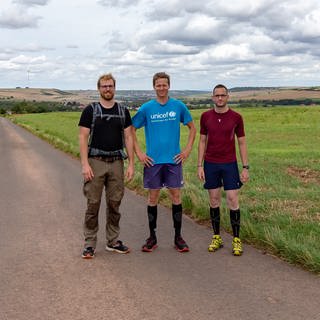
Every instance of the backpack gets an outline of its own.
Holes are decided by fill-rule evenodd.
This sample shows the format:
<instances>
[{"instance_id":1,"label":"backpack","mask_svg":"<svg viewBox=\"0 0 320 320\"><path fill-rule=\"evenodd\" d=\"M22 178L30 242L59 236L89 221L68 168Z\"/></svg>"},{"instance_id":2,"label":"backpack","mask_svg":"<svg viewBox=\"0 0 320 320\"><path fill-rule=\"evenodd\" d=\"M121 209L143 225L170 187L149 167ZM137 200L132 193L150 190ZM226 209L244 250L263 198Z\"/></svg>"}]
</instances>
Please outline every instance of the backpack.
<instances>
[{"instance_id":1,"label":"backpack","mask_svg":"<svg viewBox=\"0 0 320 320\"><path fill-rule=\"evenodd\" d=\"M119 157L119 156L123 159L127 159L127 156L123 149L112 151L105 151L100 149L94 148L91 147L95 123L97 117L100 116L101 119L105 118L108 120L112 118L120 118L120 119L122 126L122 143L123 147L125 146L124 137L125 114L125 107L121 105L121 104L117 102L118 112L118 114L111 115L109 114L103 114L102 111L101 106L99 102L92 102L91 106L93 110L93 114L91 126L90 131L89 142L88 140L89 154L92 156L96 156L100 155L110 157Z\"/></svg>"}]
</instances>

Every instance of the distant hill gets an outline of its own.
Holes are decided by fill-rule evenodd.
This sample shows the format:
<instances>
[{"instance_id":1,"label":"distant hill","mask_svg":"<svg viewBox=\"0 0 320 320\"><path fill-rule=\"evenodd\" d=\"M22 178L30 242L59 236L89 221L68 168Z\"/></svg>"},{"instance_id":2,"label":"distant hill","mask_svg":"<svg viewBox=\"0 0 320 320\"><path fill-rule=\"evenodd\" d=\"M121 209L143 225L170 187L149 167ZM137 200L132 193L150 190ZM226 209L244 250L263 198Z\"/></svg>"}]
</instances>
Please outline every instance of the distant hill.
<instances>
[{"instance_id":1,"label":"distant hill","mask_svg":"<svg viewBox=\"0 0 320 320\"><path fill-rule=\"evenodd\" d=\"M3 89L0 88L0 99L5 100L7 99L12 100L43 101L52 101L64 103L76 102L78 104L85 105L100 98L96 90L67 90L37 88L25 88ZM230 96L231 100L270 100L293 99L320 99L320 87L249 87L230 88ZM154 90L117 90L116 97L120 100L127 101L131 100L144 101L153 97L154 97ZM187 99L198 98L209 98L212 93L208 91L188 90L170 90L170 96L174 97Z\"/></svg>"}]
</instances>

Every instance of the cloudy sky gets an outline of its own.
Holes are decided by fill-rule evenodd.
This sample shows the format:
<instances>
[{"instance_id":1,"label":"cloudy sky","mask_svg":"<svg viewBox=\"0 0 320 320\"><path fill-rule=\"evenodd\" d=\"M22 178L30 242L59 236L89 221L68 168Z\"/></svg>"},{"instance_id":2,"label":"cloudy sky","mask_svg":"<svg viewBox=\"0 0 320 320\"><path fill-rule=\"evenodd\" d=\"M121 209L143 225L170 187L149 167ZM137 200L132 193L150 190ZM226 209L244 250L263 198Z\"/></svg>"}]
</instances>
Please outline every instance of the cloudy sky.
<instances>
[{"instance_id":1,"label":"cloudy sky","mask_svg":"<svg viewBox=\"0 0 320 320\"><path fill-rule=\"evenodd\" d=\"M167 71L171 76L171 89L189 89L210 90L214 84L221 82L230 87L241 86L320 86L320 0L236 0L232 1L218 0L78 0L1 0L0 15L0 88L9 88L20 86L66 89L95 89L96 80L103 72L112 72L117 79L117 89L152 89L152 75L159 71Z\"/></svg>"}]
</instances>

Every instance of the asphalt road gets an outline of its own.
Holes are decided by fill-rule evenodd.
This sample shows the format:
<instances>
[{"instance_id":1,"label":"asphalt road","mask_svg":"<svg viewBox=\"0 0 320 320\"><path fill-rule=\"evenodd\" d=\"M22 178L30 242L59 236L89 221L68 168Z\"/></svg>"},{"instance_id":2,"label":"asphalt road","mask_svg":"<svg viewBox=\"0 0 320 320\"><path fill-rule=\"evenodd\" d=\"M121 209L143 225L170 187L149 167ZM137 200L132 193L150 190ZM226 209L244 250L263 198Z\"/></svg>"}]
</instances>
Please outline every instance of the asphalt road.
<instances>
[{"instance_id":1,"label":"asphalt road","mask_svg":"<svg viewBox=\"0 0 320 320\"><path fill-rule=\"evenodd\" d=\"M207 245L211 235L209 228L197 224L185 217L183 223L183 234L191 249L189 253L180 254L173 249L173 232L170 210L160 206L158 229L159 248L154 253L141 253L140 248L147 235L147 228L145 199L127 190L122 206L121 239L133 249L127 256L104 251L104 205L101 212L99 239L96 258L92 260L84 260L80 258L83 244L82 227L85 205L85 200L83 196L79 161L61 152L5 119L0 118L0 241L0 320L78 320L82 319L133 320L154 320L158 319L173 320L231 319L256 320L273 319L277 320L320 319L320 280L318 276L287 264L248 245L244 246L245 254L241 257L232 257L231 252L231 235L223 234L225 247L212 255L207 252Z\"/></svg>"}]
</instances>

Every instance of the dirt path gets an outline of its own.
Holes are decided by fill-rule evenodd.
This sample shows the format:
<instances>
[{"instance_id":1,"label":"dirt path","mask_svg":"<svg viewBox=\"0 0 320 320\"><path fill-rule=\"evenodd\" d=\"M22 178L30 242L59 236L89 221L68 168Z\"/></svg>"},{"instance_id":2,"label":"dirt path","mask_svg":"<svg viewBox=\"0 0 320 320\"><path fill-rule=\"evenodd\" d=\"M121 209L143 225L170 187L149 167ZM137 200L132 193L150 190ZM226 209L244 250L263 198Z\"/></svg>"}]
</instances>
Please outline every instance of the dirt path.
<instances>
[{"instance_id":1,"label":"dirt path","mask_svg":"<svg viewBox=\"0 0 320 320\"><path fill-rule=\"evenodd\" d=\"M4 119L0 117L0 174L1 178L0 191L0 289L0 320L78 320L83 319L134 320L222 319L259 320L270 319L281 320L320 319L319 295L320 291L320 280L318 276L288 265L249 246L245 246L245 254L241 257L232 257L231 252L231 236L224 234L225 248L214 254L207 253L207 244L210 237L210 230L185 218L183 233L191 248L188 254L180 254L174 250L172 244L173 233L170 211L160 206L158 229L159 247L153 254L141 253L140 248L145 238L147 229L144 199L127 190L122 207L123 214L121 239L133 249L127 256L104 251L104 219L102 210L96 259L89 261L82 260L80 256L82 245L82 225L85 202L81 190L80 163Z\"/></svg>"}]
</instances>

